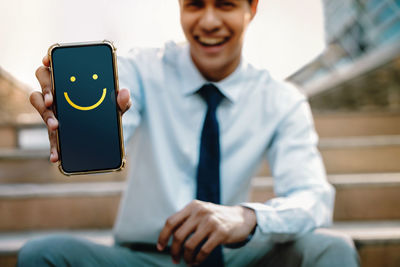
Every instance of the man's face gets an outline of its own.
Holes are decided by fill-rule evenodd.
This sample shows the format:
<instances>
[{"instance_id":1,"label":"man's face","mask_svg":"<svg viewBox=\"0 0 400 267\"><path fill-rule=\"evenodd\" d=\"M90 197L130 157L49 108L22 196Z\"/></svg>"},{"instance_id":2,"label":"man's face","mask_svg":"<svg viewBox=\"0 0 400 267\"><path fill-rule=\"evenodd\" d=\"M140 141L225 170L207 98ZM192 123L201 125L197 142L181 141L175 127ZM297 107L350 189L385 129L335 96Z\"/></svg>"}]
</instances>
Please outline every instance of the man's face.
<instances>
[{"instance_id":1,"label":"man's face","mask_svg":"<svg viewBox=\"0 0 400 267\"><path fill-rule=\"evenodd\" d=\"M256 11L257 2L256 0L250 5L248 0L179 0L181 15L181 22L184 33L190 45L191 56L196 66L205 77L211 80L219 80L224 78L232 72L236 68L240 61L241 53L245 31L248 25L254 16Z\"/></svg>"}]
</instances>

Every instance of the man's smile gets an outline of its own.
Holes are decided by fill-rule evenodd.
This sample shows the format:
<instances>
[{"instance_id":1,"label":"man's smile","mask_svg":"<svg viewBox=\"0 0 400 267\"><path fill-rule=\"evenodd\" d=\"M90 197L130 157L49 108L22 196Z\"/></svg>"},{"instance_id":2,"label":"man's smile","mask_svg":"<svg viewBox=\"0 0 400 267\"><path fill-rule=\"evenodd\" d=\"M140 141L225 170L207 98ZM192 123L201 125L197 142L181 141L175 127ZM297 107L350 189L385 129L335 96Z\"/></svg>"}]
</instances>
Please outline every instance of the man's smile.
<instances>
[{"instance_id":1,"label":"man's smile","mask_svg":"<svg viewBox=\"0 0 400 267\"><path fill-rule=\"evenodd\" d=\"M211 37L199 36L195 36L195 38L201 45L206 46L216 46L221 45L228 41L229 39L229 37Z\"/></svg>"}]
</instances>

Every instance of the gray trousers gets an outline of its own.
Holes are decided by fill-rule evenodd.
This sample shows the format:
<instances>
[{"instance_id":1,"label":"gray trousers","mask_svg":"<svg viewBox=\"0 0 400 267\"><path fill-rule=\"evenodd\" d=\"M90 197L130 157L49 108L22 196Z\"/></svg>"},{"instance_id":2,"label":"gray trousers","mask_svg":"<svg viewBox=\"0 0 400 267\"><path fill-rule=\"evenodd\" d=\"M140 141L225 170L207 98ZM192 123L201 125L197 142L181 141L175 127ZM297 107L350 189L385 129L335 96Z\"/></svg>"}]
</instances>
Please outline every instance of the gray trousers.
<instances>
[{"instance_id":1,"label":"gray trousers","mask_svg":"<svg viewBox=\"0 0 400 267\"><path fill-rule=\"evenodd\" d=\"M147 253L136 251L120 246L106 246L93 243L89 241L65 235L53 235L47 237L34 239L26 243L19 252L17 265L21 267L30 266L77 266L81 267L98 266L178 266L173 264L170 257L163 257L162 262L156 253ZM351 239L345 235L324 229L319 229L315 231L307 234L295 241L280 244L276 244L255 266L304 267L348 267L359 266L359 260L357 252ZM180 266L185 266L182 260Z\"/></svg>"}]
</instances>

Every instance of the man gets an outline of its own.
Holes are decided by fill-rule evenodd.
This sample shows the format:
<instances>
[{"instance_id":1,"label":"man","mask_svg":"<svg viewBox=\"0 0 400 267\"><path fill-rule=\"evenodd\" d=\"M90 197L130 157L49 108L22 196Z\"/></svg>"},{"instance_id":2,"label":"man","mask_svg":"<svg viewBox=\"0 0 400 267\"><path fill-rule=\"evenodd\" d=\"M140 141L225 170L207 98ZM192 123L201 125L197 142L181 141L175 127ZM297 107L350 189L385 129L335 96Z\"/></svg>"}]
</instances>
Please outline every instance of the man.
<instances>
[{"instance_id":1,"label":"man","mask_svg":"<svg viewBox=\"0 0 400 267\"><path fill-rule=\"evenodd\" d=\"M307 101L294 87L272 80L267 71L255 69L244 61L241 56L245 31L256 13L258 0L179 0L182 27L189 44L182 47L171 42L162 49L133 50L128 56L119 58L118 63L121 87L132 90L120 90L117 101L124 116L124 133L130 140L130 170L128 183L114 230L116 245L110 248L67 236L55 236L31 241L22 248L18 261L20 266L34 265L121 266L166 266L174 264L212 266L358 266L357 255L349 238L314 229L331 223L334 198L334 190L326 181L323 165L316 147L317 139ZM47 56L36 73L43 93L32 93L30 101L42 116L49 129L51 146L51 162L58 162L58 156L55 144L55 133L58 123L50 108L53 102ZM268 158L274 178L276 198L264 203L246 203L251 177L264 156Z\"/></svg>"}]
</instances>

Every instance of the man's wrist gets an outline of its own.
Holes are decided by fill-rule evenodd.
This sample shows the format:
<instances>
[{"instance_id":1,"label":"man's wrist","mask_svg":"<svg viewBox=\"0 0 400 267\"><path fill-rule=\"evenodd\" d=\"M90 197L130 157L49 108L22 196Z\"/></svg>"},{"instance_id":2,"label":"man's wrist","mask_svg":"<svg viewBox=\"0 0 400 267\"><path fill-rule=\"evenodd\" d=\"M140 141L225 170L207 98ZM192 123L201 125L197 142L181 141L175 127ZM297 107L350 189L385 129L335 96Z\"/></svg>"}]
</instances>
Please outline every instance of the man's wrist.
<instances>
[{"instance_id":1,"label":"man's wrist","mask_svg":"<svg viewBox=\"0 0 400 267\"><path fill-rule=\"evenodd\" d=\"M254 210L248 207L239 205L241 206L238 207L241 207L243 210L243 214L246 226L247 224L251 230L250 233L254 233L257 225L257 219L256 214Z\"/></svg>"},{"instance_id":2,"label":"man's wrist","mask_svg":"<svg viewBox=\"0 0 400 267\"><path fill-rule=\"evenodd\" d=\"M241 209L244 220L244 222L251 230L246 239L240 242L238 242L230 244L225 244L225 247L233 249L242 247L243 246L247 244L252 238L256 230L257 222L255 211L253 209L242 206L236 206Z\"/></svg>"}]
</instances>

